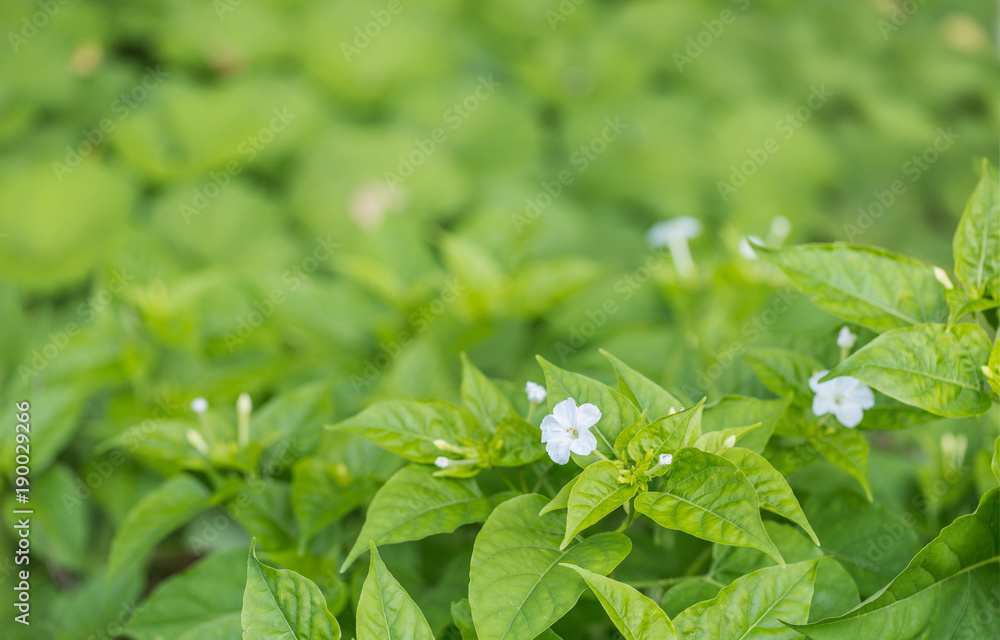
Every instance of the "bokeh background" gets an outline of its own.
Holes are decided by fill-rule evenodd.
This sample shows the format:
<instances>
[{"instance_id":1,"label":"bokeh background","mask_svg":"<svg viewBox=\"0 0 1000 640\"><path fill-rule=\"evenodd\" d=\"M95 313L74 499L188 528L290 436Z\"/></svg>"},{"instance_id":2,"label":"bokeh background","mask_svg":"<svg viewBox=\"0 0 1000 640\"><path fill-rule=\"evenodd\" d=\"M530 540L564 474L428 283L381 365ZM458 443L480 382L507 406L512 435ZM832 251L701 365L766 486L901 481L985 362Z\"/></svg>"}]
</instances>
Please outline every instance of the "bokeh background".
<instances>
[{"instance_id":1,"label":"bokeh background","mask_svg":"<svg viewBox=\"0 0 1000 640\"><path fill-rule=\"evenodd\" d=\"M149 419L190 419L189 401L201 395L225 412L244 390L258 403L306 384L323 387L320 422L342 418L385 396L455 398L462 350L486 372L519 384L541 377L533 356L607 379L599 348L607 349L685 398L766 392L737 354L753 346L790 345L835 359L837 321L798 299L787 312L771 312L785 279L738 248L746 234L771 244L843 240L878 245L949 267L951 233L976 182L975 159L997 156L1000 115L996 4L981 1L857 0L805 3L777 0L718 2L459 0L320 2L301 0L4 1L0 13L0 313L0 380L5 416L25 396L33 404L32 480L37 501L35 610L74 612L48 618L52 638L91 638L150 585L191 561L182 537L134 584L111 596L101 594L99 575L112 534L134 501L178 468L155 452L132 448L99 483L85 480L119 448L124 430ZM906 510L912 486L931 481L956 451L942 455L941 434L974 432L977 421L941 421L878 441L872 466L881 499ZM668 256L651 251L645 236L652 224L680 216L700 219L703 231L689 243L695 270L682 278ZM413 592L447 601L448 591L427 589L428 559L397 550L394 571ZM977 475L969 465L966 482L920 518L935 533ZM399 464L356 444L323 455L363 458L386 474ZM0 471L9 478L13 462L12 422L3 428ZM236 526L216 544L246 547ZM3 559L12 556L7 530L0 538ZM83 507L67 507L66 494L78 495ZM428 612L440 632L448 620Z\"/></svg>"}]
</instances>

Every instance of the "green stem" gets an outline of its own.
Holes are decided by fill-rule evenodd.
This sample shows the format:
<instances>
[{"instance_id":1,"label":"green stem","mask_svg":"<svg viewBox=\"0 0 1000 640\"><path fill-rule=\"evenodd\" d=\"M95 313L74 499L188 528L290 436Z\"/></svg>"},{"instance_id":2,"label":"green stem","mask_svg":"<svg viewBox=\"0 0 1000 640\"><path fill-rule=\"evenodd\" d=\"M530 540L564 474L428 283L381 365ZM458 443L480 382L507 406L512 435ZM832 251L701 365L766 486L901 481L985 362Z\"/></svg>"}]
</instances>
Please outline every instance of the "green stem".
<instances>
[{"instance_id":1,"label":"green stem","mask_svg":"<svg viewBox=\"0 0 1000 640\"><path fill-rule=\"evenodd\" d=\"M513 491L517 493L521 492L500 470L499 468L494 468L494 470L497 474L507 486L509 488Z\"/></svg>"},{"instance_id":2,"label":"green stem","mask_svg":"<svg viewBox=\"0 0 1000 640\"><path fill-rule=\"evenodd\" d=\"M711 558L713 546L709 546L704 549L702 553L698 556L685 572L684 576L691 577L698 575Z\"/></svg>"}]
</instances>

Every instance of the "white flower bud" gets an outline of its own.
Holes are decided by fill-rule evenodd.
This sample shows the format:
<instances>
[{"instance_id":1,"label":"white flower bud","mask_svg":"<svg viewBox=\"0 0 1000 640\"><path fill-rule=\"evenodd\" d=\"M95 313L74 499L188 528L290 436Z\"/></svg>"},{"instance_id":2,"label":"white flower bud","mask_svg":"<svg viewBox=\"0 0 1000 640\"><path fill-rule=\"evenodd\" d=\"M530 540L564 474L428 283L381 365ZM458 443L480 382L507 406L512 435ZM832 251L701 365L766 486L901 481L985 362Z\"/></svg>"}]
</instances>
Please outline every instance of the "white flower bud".
<instances>
[{"instance_id":1,"label":"white flower bud","mask_svg":"<svg viewBox=\"0 0 1000 640\"><path fill-rule=\"evenodd\" d=\"M837 340L838 346L843 349L851 349L857 341L857 335L852 332L849 327L846 325L840 329Z\"/></svg>"},{"instance_id":2,"label":"white flower bud","mask_svg":"<svg viewBox=\"0 0 1000 640\"><path fill-rule=\"evenodd\" d=\"M943 287L947 290L953 290L954 286L949 277L947 273L941 268L936 266L932 268L935 277Z\"/></svg>"},{"instance_id":3,"label":"white flower bud","mask_svg":"<svg viewBox=\"0 0 1000 640\"><path fill-rule=\"evenodd\" d=\"M199 414L203 414L207 411L209 407L209 403L206 399L201 397L197 397L191 401L190 407L195 413Z\"/></svg>"},{"instance_id":4,"label":"white flower bud","mask_svg":"<svg viewBox=\"0 0 1000 640\"><path fill-rule=\"evenodd\" d=\"M672 454L660 454L658 461L661 466L666 466L671 464L673 459Z\"/></svg>"},{"instance_id":5,"label":"white flower bud","mask_svg":"<svg viewBox=\"0 0 1000 640\"><path fill-rule=\"evenodd\" d=\"M209 448L206 442L200 433L192 429L188 429L185 434L186 440L197 450L205 456L209 456Z\"/></svg>"},{"instance_id":6,"label":"white flower bud","mask_svg":"<svg viewBox=\"0 0 1000 640\"><path fill-rule=\"evenodd\" d=\"M736 435L729 435L724 441L720 453L723 453L734 447L736 442Z\"/></svg>"},{"instance_id":7,"label":"white flower bud","mask_svg":"<svg viewBox=\"0 0 1000 640\"><path fill-rule=\"evenodd\" d=\"M525 391L529 402L536 404L542 403L547 398L547 392L544 387L536 383L529 381L526 385Z\"/></svg>"},{"instance_id":8,"label":"white flower bud","mask_svg":"<svg viewBox=\"0 0 1000 640\"><path fill-rule=\"evenodd\" d=\"M252 410L252 398L245 392L240 394L237 400L236 406L238 414L250 414Z\"/></svg>"},{"instance_id":9,"label":"white flower bud","mask_svg":"<svg viewBox=\"0 0 1000 640\"><path fill-rule=\"evenodd\" d=\"M436 458L434 462L435 465L440 468L443 469L447 468L450 464L450 459L441 455L440 457Z\"/></svg>"}]
</instances>

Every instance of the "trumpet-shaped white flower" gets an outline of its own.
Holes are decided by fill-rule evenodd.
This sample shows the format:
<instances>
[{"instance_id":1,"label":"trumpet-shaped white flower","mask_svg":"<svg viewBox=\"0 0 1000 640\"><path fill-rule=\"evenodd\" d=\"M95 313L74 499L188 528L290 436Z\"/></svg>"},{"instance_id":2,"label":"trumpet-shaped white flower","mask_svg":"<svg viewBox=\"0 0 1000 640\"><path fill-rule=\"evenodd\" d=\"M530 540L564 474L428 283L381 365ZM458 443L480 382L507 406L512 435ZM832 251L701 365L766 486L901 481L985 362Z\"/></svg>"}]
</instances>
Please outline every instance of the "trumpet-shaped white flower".
<instances>
[{"instance_id":1,"label":"trumpet-shaped white flower","mask_svg":"<svg viewBox=\"0 0 1000 640\"><path fill-rule=\"evenodd\" d=\"M574 398L568 398L555 406L552 414L546 416L541 423L542 436L540 441L546 444L546 451L554 462L561 465L568 463L571 452L587 456L597 448L596 436L589 431L601 418L602 414L598 407L588 403L578 407Z\"/></svg>"},{"instance_id":2,"label":"trumpet-shaped white flower","mask_svg":"<svg viewBox=\"0 0 1000 640\"><path fill-rule=\"evenodd\" d=\"M871 389L856 378L848 376L837 377L825 382L819 382L829 371L824 369L810 377L809 386L815 393L813 401L813 411L816 416L820 416L832 413L841 424L849 428L854 428L861 422L864 410L871 409L874 405L874 395Z\"/></svg>"},{"instance_id":3,"label":"trumpet-shaped white flower","mask_svg":"<svg viewBox=\"0 0 1000 640\"><path fill-rule=\"evenodd\" d=\"M849 327L845 325L840 330L837 340L838 346L843 349L851 349L857 341L857 335L852 332Z\"/></svg>"},{"instance_id":4,"label":"trumpet-shaped white flower","mask_svg":"<svg viewBox=\"0 0 1000 640\"><path fill-rule=\"evenodd\" d=\"M666 466L671 464L673 460L673 455L668 453L659 455L658 461L661 466Z\"/></svg>"},{"instance_id":5,"label":"trumpet-shaped white flower","mask_svg":"<svg viewBox=\"0 0 1000 640\"><path fill-rule=\"evenodd\" d=\"M526 385L525 391L530 403L539 404L545 400L547 396L546 388L534 382L529 381Z\"/></svg>"},{"instance_id":6,"label":"trumpet-shaped white flower","mask_svg":"<svg viewBox=\"0 0 1000 640\"><path fill-rule=\"evenodd\" d=\"M209 403L206 399L201 397L197 397L190 402L191 410L198 414L203 414L207 411L209 407Z\"/></svg>"}]
</instances>

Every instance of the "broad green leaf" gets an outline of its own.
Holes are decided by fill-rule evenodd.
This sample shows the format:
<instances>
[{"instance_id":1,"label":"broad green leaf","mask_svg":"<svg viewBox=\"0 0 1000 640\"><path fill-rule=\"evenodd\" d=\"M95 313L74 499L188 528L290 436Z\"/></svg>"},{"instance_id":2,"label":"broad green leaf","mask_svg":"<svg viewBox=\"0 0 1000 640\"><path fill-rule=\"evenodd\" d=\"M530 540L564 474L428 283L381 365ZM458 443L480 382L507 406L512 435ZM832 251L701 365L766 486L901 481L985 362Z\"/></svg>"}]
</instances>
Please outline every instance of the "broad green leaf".
<instances>
[{"instance_id":1,"label":"broad green leaf","mask_svg":"<svg viewBox=\"0 0 1000 640\"><path fill-rule=\"evenodd\" d=\"M841 563L832 557L827 557L818 564L812 604L810 608L809 622L815 621L834 616L842 615L857 606L860 602L858 588L852 577Z\"/></svg>"},{"instance_id":2,"label":"broad green leaf","mask_svg":"<svg viewBox=\"0 0 1000 640\"><path fill-rule=\"evenodd\" d=\"M769 348L749 350L744 357L761 381L770 389L778 395L793 394L793 402L803 403L810 405L814 394L808 384L809 378L816 372L827 368L814 358L800 352L782 349Z\"/></svg>"},{"instance_id":3,"label":"broad green leaf","mask_svg":"<svg viewBox=\"0 0 1000 640\"><path fill-rule=\"evenodd\" d=\"M734 438L734 443L740 443L743 437L760 427L762 423L758 423L746 426L732 427L704 434L699 437L692 446L707 452L721 455L721 451L725 446L726 439L731 437Z\"/></svg>"},{"instance_id":4,"label":"broad green leaf","mask_svg":"<svg viewBox=\"0 0 1000 640\"><path fill-rule=\"evenodd\" d=\"M452 618L455 625L459 630L463 640L478 640L478 635L475 628L470 605L468 599L464 599L453 603L451 607ZM559 636L550 629L548 629L536 637L536 640L561 640Z\"/></svg>"},{"instance_id":5,"label":"broad green leaf","mask_svg":"<svg viewBox=\"0 0 1000 640\"><path fill-rule=\"evenodd\" d=\"M246 579L244 572L247 560L244 550L237 548L213 554L183 572L172 576L159 585L141 606L126 627L128 636L140 640L157 640L163 638L207 638L222 640L238 640L242 637L241 616Z\"/></svg>"},{"instance_id":6,"label":"broad green leaf","mask_svg":"<svg viewBox=\"0 0 1000 640\"><path fill-rule=\"evenodd\" d=\"M489 378L484 375L469 359L463 352L461 355L462 371L461 394L466 408L479 421L480 425L491 432L495 432L499 423L503 420L510 418L515 419L519 417L511 403Z\"/></svg>"},{"instance_id":7,"label":"broad green leaf","mask_svg":"<svg viewBox=\"0 0 1000 640\"><path fill-rule=\"evenodd\" d=\"M640 429L628 444L628 452L632 459L638 462L648 455L654 457L664 453L673 453L685 447L692 446L701 435L701 416L704 404L704 398L695 405L673 414L654 421Z\"/></svg>"},{"instance_id":8,"label":"broad green leaf","mask_svg":"<svg viewBox=\"0 0 1000 640\"><path fill-rule=\"evenodd\" d=\"M358 604L357 617L357 640L434 640L434 635L422 612L382 562L375 544L371 542L370 549L371 553L370 570L364 583Z\"/></svg>"},{"instance_id":9,"label":"broad green leaf","mask_svg":"<svg viewBox=\"0 0 1000 640\"><path fill-rule=\"evenodd\" d=\"M724 396L714 403L705 407L702 418L702 434L733 427L758 423L762 425L740 439L740 446L758 453L762 453L773 432L777 423L787 410L793 397L789 394L784 397L773 400L762 400L750 397L730 395Z\"/></svg>"},{"instance_id":10,"label":"broad green leaf","mask_svg":"<svg viewBox=\"0 0 1000 640\"><path fill-rule=\"evenodd\" d=\"M632 587L614 580L567 563L560 564L579 573L596 596L615 626L626 640L673 640L676 636L673 625L664 612L651 600Z\"/></svg>"},{"instance_id":11,"label":"broad green leaf","mask_svg":"<svg viewBox=\"0 0 1000 640\"><path fill-rule=\"evenodd\" d=\"M327 610L325 598L318 587L310 580L292 571L272 568L259 562L255 554L255 542L252 542L248 559L246 588L244 593L241 620L244 640L339 640L342 635L335 617Z\"/></svg>"},{"instance_id":12,"label":"broad green leaf","mask_svg":"<svg viewBox=\"0 0 1000 640\"><path fill-rule=\"evenodd\" d=\"M1000 395L1000 339L995 341L991 350L988 362L985 368L980 368L994 394Z\"/></svg>"},{"instance_id":13,"label":"broad green leaf","mask_svg":"<svg viewBox=\"0 0 1000 640\"><path fill-rule=\"evenodd\" d=\"M444 440L456 446L459 438L473 438L476 428L474 418L466 412L450 404L439 401L389 400L375 404L354 417L336 425L331 428L353 432L392 452L415 462L431 463L443 453L433 442Z\"/></svg>"},{"instance_id":14,"label":"broad green leaf","mask_svg":"<svg viewBox=\"0 0 1000 640\"><path fill-rule=\"evenodd\" d=\"M587 403L595 404L602 413L601 420L590 430L597 438L597 450L607 456L615 456L613 445L619 433L640 418L640 413L633 403L620 393L601 383L582 375L566 371L539 357L538 360L545 374L550 410L557 404L567 398L573 398L578 406ZM574 455L574 459L583 466L600 458L595 454L584 457Z\"/></svg>"},{"instance_id":15,"label":"broad green leaf","mask_svg":"<svg viewBox=\"0 0 1000 640\"><path fill-rule=\"evenodd\" d=\"M872 493L868 475L869 451L868 443L861 431L837 426L831 433L820 432L810 437L809 442L822 456L838 467L844 470L860 483L868 499L872 501Z\"/></svg>"},{"instance_id":16,"label":"broad green leaf","mask_svg":"<svg viewBox=\"0 0 1000 640\"><path fill-rule=\"evenodd\" d=\"M277 468L285 466L281 459L287 458L288 442L292 443L300 455L304 455L322 436L323 426L331 412L330 389L327 383L321 382L301 386L278 396L252 414L249 426L250 439L265 450L260 460L265 467Z\"/></svg>"},{"instance_id":17,"label":"broad green leaf","mask_svg":"<svg viewBox=\"0 0 1000 640\"><path fill-rule=\"evenodd\" d=\"M617 533L600 533L559 551L559 545L565 530L563 518L555 513L538 516L539 511L546 505L545 497L531 494L517 497L498 506L480 531L473 549L469 598L480 640L517 640L535 637L571 610L587 586L574 571L559 566L560 562L572 563L604 576L623 560L631 548L629 538Z\"/></svg>"},{"instance_id":18,"label":"broad green leaf","mask_svg":"<svg viewBox=\"0 0 1000 640\"><path fill-rule=\"evenodd\" d=\"M761 508L780 515L797 524L807 533L816 545L820 543L792 490L785 479L764 457L745 449L737 447L729 450L722 456L734 463L756 489Z\"/></svg>"},{"instance_id":19,"label":"broad green leaf","mask_svg":"<svg viewBox=\"0 0 1000 640\"><path fill-rule=\"evenodd\" d=\"M496 427L496 434L493 441L502 443L502 449L489 460L493 466L514 467L526 465L536 461L546 456L545 446L541 441L539 428L529 423L523 419L515 416L503 419Z\"/></svg>"},{"instance_id":20,"label":"broad green leaf","mask_svg":"<svg viewBox=\"0 0 1000 640\"><path fill-rule=\"evenodd\" d=\"M853 376L873 388L898 400L944 417L963 417L983 414L990 406L990 400L981 389L981 367L989 358L991 344L983 330L972 324L957 324L949 330L942 324L929 324L886 332L855 353L833 370L827 377Z\"/></svg>"},{"instance_id":21,"label":"broad green leaf","mask_svg":"<svg viewBox=\"0 0 1000 640\"><path fill-rule=\"evenodd\" d=\"M1000 436L995 441L994 454L993 452L991 467L994 475L1000 482Z\"/></svg>"},{"instance_id":22,"label":"broad green leaf","mask_svg":"<svg viewBox=\"0 0 1000 640\"><path fill-rule=\"evenodd\" d=\"M632 438L644 427L649 423L643 417L639 420L621 431L616 438L614 444L614 451L617 457L623 461L627 461L627 451L628 445Z\"/></svg>"},{"instance_id":23,"label":"broad green leaf","mask_svg":"<svg viewBox=\"0 0 1000 640\"><path fill-rule=\"evenodd\" d=\"M780 567L776 566L763 569L742 577L722 589L714 599L696 604L675 617L674 624L680 636L686 640L710 640L746 638L766 638L770 640L792 640L798 637L797 633L784 626L783 622L800 623L807 622L814 591L818 559Z\"/></svg>"},{"instance_id":24,"label":"broad green leaf","mask_svg":"<svg viewBox=\"0 0 1000 640\"><path fill-rule=\"evenodd\" d=\"M996 623L997 586L1000 582L1000 558L998 544L1000 537L1000 506L997 489L985 495L975 513L958 518L917 554L905 569L873 598L842 616L795 628L815 640L908 640L946 638L954 640L990 640L1000 637L1000 627Z\"/></svg>"},{"instance_id":25,"label":"broad green leaf","mask_svg":"<svg viewBox=\"0 0 1000 640\"><path fill-rule=\"evenodd\" d=\"M661 492L649 492L638 495L634 502L635 509L666 528L679 530L709 541L724 544L757 548L783 564L782 556L768 536L761 519L757 494L753 486L732 462L715 455L691 448L684 448L675 455Z\"/></svg>"},{"instance_id":26,"label":"broad green leaf","mask_svg":"<svg viewBox=\"0 0 1000 640\"><path fill-rule=\"evenodd\" d=\"M617 375L620 392L635 403L640 409L645 412L648 420L654 420L681 409L684 405L681 401L658 385L630 367L614 356L602 349L601 353L612 365Z\"/></svg>"},{"instance_id":27,"label":"broad green leaf","mask_svg":"<svg viewBox=\"0 0 1000 640\"><path fill-rule=\"evenodd\" d=\"M596 523L612 512L626 503L636 494L638 486L617 482L622 472L615 463L610 461L600 461L587 466L573 486L567 501L567 511L566 532L559 549L564 549L577 534Z\"/></svg>"},{"instance_id":28,"label":"broad green leaf","mask_svg":"<svg viewBox=\"0 0 1000 640\"><path fill-rule=\"evenodd\" d=\"M908 513L897 519L879 505L870 503L854 491L840 490L815 494L805 501L803 509L819 538L824 552L838 560L853 578L863 597L876 592L902 570L918 549L917 538L914 531L915 519Z\"/></svg>"},{"instance_id":29,"label":"broad green leaf","mask_svg":"<svg viewBox=\"0 0 1000 640\"><path fill-rule=\"evenodd\" d=\"M675 617L685 610L698 603L713 599L717 596L723 585L714 581L700 577L686 579L672 587L664 594L661 605L668 617Z\"/></svg>"},{"instance_id":30,"label":"broad green leaf","mask_svg":"<svg viewBox=\"0 0 1000 640\"><path fill-rule=\"evenodd\" d=\"M349 471L342 465L338 465L319 457L311 456L299 460L292 466L291 504L298 526L298 548L302 552L315 535L353 510L368 498L370 492L360 485L352 485L349 481Z\"/></svg>"},{"instance_id":31,"label":"broad green leaf","mask_svg":"<svg viewBox=\"0 0 1000 640\"><path fill-rule=\"evenodd\" d=\"M961 318L968 314L984 311L995 308L1000 304L995 298L973 298L963 289L953 288L945 290L945 294L949 307L948 326L950 327L957 323Z\"/></svg>"},{"instance_id":32,"label":"broad green leaf","mask_svg":"<svg viewBox=\"0 0 1000 640\"><path fill-rule=\"evenodd\" d=\"M913 259L876 248L834 243L804 245L782 249L754 248L760 257L775 264L820 307L848 322L863 325L878 333L891 329L932 322L939 322L946 316L943 291L930 268Z\"/></svg>"},{"instance_id":33,"label":"broad green leaf","mask_svg":"<svg viewBox=\"0 0 1000 640\"><path fill-rule=\"evenodd\" d=\"M543 509L539 512L539 515L544 515L548 512L567 508L570 495L577 482L581 479L582 474L576 476L564 485L550 502L545 505Z\"/></svg>"},{"instance_id":34,"label":"broad green leaf","mask_svg":"<svg viewBox=\"0 0 1000 640\"><path fill-rule=\"evenodd\" d=\"M953 247L956 274L973 298L988 297L1000 301L1000 202L998 198L998 172L987 160L983 159L981 166L981 179L966 206L955 233Z\"/></svg>"},{"instance_id":35,"label":"broad green leaf","mask_svg":"<svg viewBox=\"0 0 1000 640\"><path fill-rule=\"evenodd\" d=\"M418 465L410 465L397 472L379 489L368 509L365 522L357 539L341 568L344 572L368 547L370 541L382 546L420 539L436 534L449 533L466 524L485 521L497 503L491 498L485 497L474 480L435 477L431 468Z\"/></svg>"},{"instance_id":36,"label":"broad green leaf","mask_svg":"<svg viewBox=\"0 0 1000 640\"><path fill-rule=\"evenodd\" d=\"M170 478L139 501L129 512L112 542L108 564L108 581L112 580L125 568L142 560L143 556L173 531L190 521L195 516L212 505L212 494L197 480L185 473Z\"/></svg>"}]
</instances>

